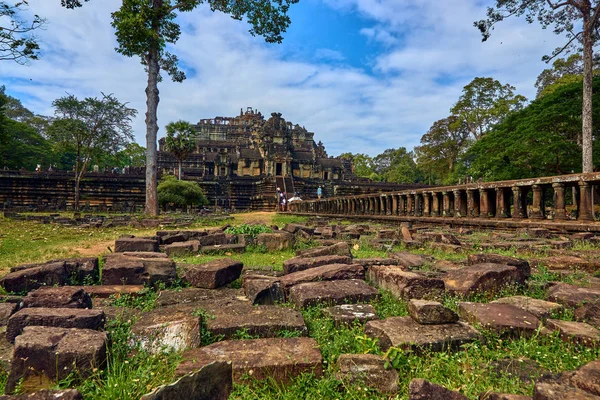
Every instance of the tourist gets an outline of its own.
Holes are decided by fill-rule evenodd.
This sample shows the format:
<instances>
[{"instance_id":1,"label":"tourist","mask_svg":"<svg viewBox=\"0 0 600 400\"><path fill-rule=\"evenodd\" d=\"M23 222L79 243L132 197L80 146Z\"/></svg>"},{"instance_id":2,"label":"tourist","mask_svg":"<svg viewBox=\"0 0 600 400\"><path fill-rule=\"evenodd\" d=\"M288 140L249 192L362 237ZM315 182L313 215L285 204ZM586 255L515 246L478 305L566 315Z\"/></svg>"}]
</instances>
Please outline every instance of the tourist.
<instances>
[{"instance_id":1,"label":"tourist","mask_svg":"<svg viewBox=\"0 0 600 400\"><path fill-rule=\"evenodd\" d=\"M319 200L320 199L322 198L322 189L320 185L317 190L317 194Z\"/></svg>"},{"instance_id":2,"label":"tourist","mask_svg":"<svg viewBox=\"0 0 600 400\"><path fill-rule=\"evenodd\" d=\"M281 202L281 191L280 187L277 187L276 192L276 211L279 211L279 209Z\"/></svg>"},{"instance_id":3,"label":"tourist","mask_svg":"<svg viewBox=\"0 0 600 400\"><path fill-rule=\"evenodd\" d=\"M282 211L284 212L286 211L286 207L287 201L286 194L284 191L282 194L282 199L281 203L282 207Z\"/></svg>"}]
</instances>

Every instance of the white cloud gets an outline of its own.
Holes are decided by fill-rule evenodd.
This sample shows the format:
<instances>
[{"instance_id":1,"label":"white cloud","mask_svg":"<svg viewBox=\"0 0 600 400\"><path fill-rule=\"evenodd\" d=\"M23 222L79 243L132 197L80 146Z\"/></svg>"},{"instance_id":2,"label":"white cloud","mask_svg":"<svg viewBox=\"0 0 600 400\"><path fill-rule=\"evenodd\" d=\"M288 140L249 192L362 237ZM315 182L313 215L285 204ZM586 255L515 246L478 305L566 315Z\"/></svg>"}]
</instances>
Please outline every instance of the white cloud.
<instances>
[{"instance_id":1,"label":"white cloud","mask_svg":"<svg viewBox=\"0 0 600 400\"><path fill-rule=\"evenodd\" d=\"M219 115L236 115L241 107L253 106L268 116L272 112L282 112L285 118L315 132L315 139L323 141L331 155L347 151L376 154L387 148L404 146L411 149L435 120L445 117L465 85L476 76L491 76L516 86L520 93L533 98L535 77L546 66L539 59L561 43L561 38L519 19L508 20L499 25L488 42L481 44L480 33L471 25L486 14L477 0L322 0L342 13L352 12L359 13L370 22L357 30L366 38L384 44L386 50L375 56L362 70L344 63L350 57L335 50L323 48L313 50L319 61L292 61L284 56L285 45L266 45L262 39L250 37L246 23L233 20L225 15L211 12L204 6L179 18L185 29L174 51L194 72L184 83L173 83L166 77L160 84L159 124L162 129L167 122L180 119L194 121ZM49 20L48 28L41 32L43 54L41 59L26 67L4 62L0 66L9 92L19 96L28 96L25 105L40 113L51 114L51 101L67 92L82 97L111 93L140 111L135 123L137 141L144 145L145 73L138 59L124 57L115 52L116 43L110 23L110 13L119 7L119 0L92 1L75 11L60 8L57 0L30 0L31 8Z\"/></svg>"}]
</instances>

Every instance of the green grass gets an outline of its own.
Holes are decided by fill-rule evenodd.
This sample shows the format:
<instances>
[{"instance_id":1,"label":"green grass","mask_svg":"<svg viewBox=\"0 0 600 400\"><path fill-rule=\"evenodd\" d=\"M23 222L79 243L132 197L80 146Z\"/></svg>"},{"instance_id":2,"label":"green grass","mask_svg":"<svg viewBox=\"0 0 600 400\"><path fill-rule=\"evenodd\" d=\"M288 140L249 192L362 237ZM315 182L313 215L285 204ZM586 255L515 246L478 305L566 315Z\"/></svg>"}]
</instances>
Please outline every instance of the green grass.
<instances>
[{"instance_id":1,"label":"green grass","mask_svg":"<svg viewBox=\"0 0 600 400\"><path fill-rule=\"evenodd\" d=\"M295 251L291 250L283 250L285 251L271 252L252 252L248 251L244 253L227 253L211 255L202 255L204 254L173 258L176 262L181 263L199 264L204 263L225 257L231 258L242 262L245 268L249 269L264 270L271 270L269 269L280 271L283 269L282 265L285 260L295 257Z\"/></svg>"},{"instance_id":2,"label":"green grass","mask_svg":"<svg viewBox=\"0 0 600 400\"><path fill-rule=\"evenodd\" d=\"M308 221L308 217L291 215L287 214L279 213L274 215L271 219L271 223L278 226L279 228L283 228L286 224L291 223L300 224L304 224Z\"/></svg>"}]
</instances>

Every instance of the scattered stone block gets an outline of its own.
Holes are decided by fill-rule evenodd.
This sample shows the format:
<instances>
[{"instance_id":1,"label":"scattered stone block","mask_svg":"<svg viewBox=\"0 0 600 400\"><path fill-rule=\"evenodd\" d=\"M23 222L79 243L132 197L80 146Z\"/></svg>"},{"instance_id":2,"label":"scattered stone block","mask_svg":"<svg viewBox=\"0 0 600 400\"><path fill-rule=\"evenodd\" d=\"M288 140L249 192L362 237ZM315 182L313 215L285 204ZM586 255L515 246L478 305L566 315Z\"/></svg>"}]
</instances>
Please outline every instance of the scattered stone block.
<instances>
[{"instance_id":1,"label":"scattered stone block","mask_svg":"<svg viewBox=\"0 0 600 400\"><path fill-rule=\"evenodd\" d=\"M201 288L214 289L228 284L234 281L240 277L243 267L243 263L229 258L224 258L201 264L179 264L184 272L183 276L188 283L194 287Z\"/></svg>"},{"instance_id":2,"label":"scattered stone block","mask_svg":"<svg viewBox=\"0 0 600 400\"><path fill-rule=\"evenodd\" d=\"M223 301L223 307L225 307L227 303L239 298L249 301L243 296L243 292L241 289L221 288L217 290L189 287L178 290L163 290L159 292L156 301L156 306L161 307L172 305L186 305L199 306L206 302Z\"/></svg>"},{"instance_id":3,"label":"scattered stone block","mask_svg":"<svg viewBox=\"0 0 600 400\"><path fill-rule=\"evenodd\" d=\"M435 384L423 379L413 379L409 385L409 400L468 400L467 397L458 392L452 391L442 386Z\"/></svg>"},{"instance_id":4,"label":"scattered stone block","mask_svg":"<svg viewBox=\"0 0 600 400\"><path fill-rule=\"evenodd\" d=\"M0 278L0 284L7 292L18 293L27 292L43 286L52 286L56 285L61 286L67 284L69 277L67 273L64 261L57 261L24 269L9 273Z\"/></svg>"},{"instance_id":5,"label":"scattered stone block","mask_svg":"<svg viewBox=\"0 0 600 400\"><path fill-rule=\"evenodd\" d=\"M242 287L244 289L244 293L250 300L254 304L271 305L285 301L285 296L278 277L248 274L243 276Z\"/></svg>"},{"instance_id":6,"label":"scattered stone block","mask_svg":"<svg viewBox=\"0 0 600 400\"><path fill-rule=\"evenodd\" d=\"M165 245L169 245L175 243L181 242L185 242L189 240L190 236L189 234L185 234L178 232L179 233L168 234L163 236L159 235L158 235L161 239L161 243Z\"/></svg>"},{"instance_id":7,"label":"scattered stone block","mask_svg":"<svg viewBox=\"0 0 600 400\"><path fill-rule=\"evenodd\" d=\"M68 329L55 327L27 326L21 335L16 338L10 374L7 380L5 393L12 394L21 380L21 390L25 392L33 392L53 386L55 382L65 378L72 372L77 371L78 376L84 378L90 375L95 368L102 368L106 360L107 333L86 329Z\"/></svg>"},{"instance_id":8,"label":"scattered stone block","mask_svg":"<svg viewBox=\"0 0 600 400\"><path fill-rule=\"evenodd\" d=\"M303 373L312 373L316 376L322 376L322 357L317 342L311 338L267 338L265 339L239 340L228 340L219 342L199 348L188 350L183 353L183 359L176 370L176 376L182 376L190 372L195 371L214 361L228 361L232 363L234 383L243 382L243 377L247 375L259 381L270 378L279 383L285 383Z\"/></svg>"},{"instance_id":9,"label":"scattered stone block","mask_svg":"<svg viewBox=\"0 0 600 400\"><path fill-rule=\"evenodd\" d=\"M80 287L72 287L67 286L63 287L42 287L34 291L29 292L22 300L22 308L40 307L53 308L92 308L92 300L90 296L85 290Z\"/></svg>"},{"instance_id":10,"label":"scattered stone block","mask_svg":"<svg viewBox=\"0 0 600 400\"><path fill-rule=\"evenodd\" d=\"M107 256L102 271L102 285L138 285L153 286L159 282L163 282L169 284L177 278L177 273L175 264L171 259L153 258L141 258L121 255L120 253Z\"/></svg>"},{"instance_id":11,"label":"scattered stone block","mask_svg":"<svg viewBox=\"0 0 600 400\"><path fill-rule=\"evenodd\" d=\"M512 296L510 297L501 298L490 302L494 304L498 303L501 304L510 304L520 308L534 315L541 320L545 320L546 318L550 317L552 313L562 310L563 306L557 303L536 299L524 296Z\"/></svg>"},{"instance_id":12,"label":"scattered stone block","mask_svg":"<svg viewBox=\"0 0 600 400\"><path fill-rule=\"evenodd\" d=\"M73 288L81 288L86 292L93 298L107 299L112 296L117 298L123 295L136 296L144 289L144 285L96 285L94 286L73 286Z\"/></svg>"},{"instance_id":13,"label":"scattered stone block","mask_svg":"<svg viewBox=\"0 0 600 400\"><path fill-rule=\"evenodd\" d=\"M168 257L165 253L151 252L122 252L124 253L120 253L124 256L130 257L145 258L143 259L153 258L168 259Z\"/></svg>"},{"instance_id":14,"label":"scattered stone block","mask_svg":"<svg viewBox=\"0 0 600 400\"><path fill-rule=\"evenodd\" d=\"M549 269L560 270L578 270L592 273L596 271L600 268L600 260L587 260L580 257L569 255L561 255L559 256L554 256L543 258L539 258L533 261L534 265L543 265Z\"/></svg>"},{"instance_id":15,"label":"scattered stone block","mask_svg":"<svg viewBox=\"0 0 600 400\"><path fill-rule=\"evenodd\" d=\"M532 397L529 396L512 394L498 393L492 392L494 393L484 393L478 398L481 400L532 400Z\"/></svg>"},{"instance_id":16,"label":"scattered stone block","mask_svg":"<svg viewBox=\"0 0 600 400\"><path fill-rule=\"evenodd\" d=\"M533 380L545 375L551 374L551 372L543 368L536 362L527 358L520 358L516 359L506 358L490 362L489 366L492 372L499 376L513 376L518 378L522 383L530 384Z\"/></svg>"},{"instance_id":17,"label":"scattered stone block","mask_svg":"<svg viewBox=\"0 0 600 400\"><path fill-rule=\"evenodd\" d=\"M477 253L479 254L470 254L467 259L468 265L473 265L490 263L507 265L516 267L521 273L524 279L530 278L531 272L529 262L523 259L506 256L495 254Z\"/></svg>"},{"instance_id":18,"label":"scattered stone block","mask_svg":"<svg viewBox=\"0 0 600 400\"><path fill-rule=\"evenodd\" d=\"M319 304L323 304L336 305L345 303L368 302L379 298L379 292L374 288L365 283L363 280L341 280L337 281L330 281L303 283L292 287L289 291L289 299L297 306L302 308Z\"/></svg>"},{"instance_id":19,"label":"scattered stone block","mask_svg":"<svg viewBox=\"0 0 600 400\"><path fill-rule=\"evenodd\" d=\"M36 326L85 329L98 330L104 328L105 316L103 310L66 308L24 308L11 316L8 321L6 335L7 340L12 343L18 335L20 335L24 328L28 326Z\"/></svg>"},{"instance_id":20,"label":"scattered stone block","mask_svg":"<svg viewBox=\"0 0 600 400\"><path fill-rule=\"evenodd\" d=\"M563 384L544 382L539 382L535 384L533 396L533 400L598 400L598 396L593 395L586 392L575 387Z\"/></svg>"},{"instance_id":21,"label":"scattered stone block","mask_svg":"<svg viewBox=\"0 0 600 400\"><path fill-rule=\"evenodd\" d=\"M402 266L406 268L417 268L423 266L429 262L427 258L423 256L410 253L402 252L391 253L392 258L398 260L398 265Z\"/></svg>"},{"instance_id":22,"label":"scattered stone block","mask_svg":"<svg viewBox=\"0 0 600 400\"><path fill-rule=\"evenodd\" d=\"M301 256L289 259L283 262L283 269L285 274L296 272L325 265L336 264L351 264L352 262L351 257L335 255L324 255L326 256L308 257Z\"/></svg>"},{"instance_id":23,"label":"scattered stone block","mask_svg":"<svg viewBox=\"0 0 600 400\"><path fill-rule=\"evenodd\" d=\"M294 244L294 235L286 231L278 231L274 233L262 233L256 236L256 242L257 244L265 247L268 251L279 251L292 248Z\"/></svg>"},{"instance_id":24,"label":"scattered stone block","mask_svg":"<svg viewBox=\"0 0 600 400\"><path fill-rule=\"evenodd\" d=\"M198 238L200 247L203 247L219 245L224 245L228 244L228 239L226 235L222 232L217 232L219 233L214 233L203 236Z\"/></svg>"},{"instance_id":25,"label":"scattered stone block","mask_svg":"<svg viewBox=\"0 0 600 400\"><path fill-rule=\"evenodd\" d=\"M369 269L368 276L370 281L380 288L391 291L396 296L405 299L415 298L419 299L423 298L432 299L438 298L442 296L444 291L444 282L442 279L430 278L420 274L403 270L400 266L374 266Z\"/></svg>"},{"instance_id":26,"label":"scattered stone block","mask_svg":"<svg viewBox=\"0 0 600 400\"><path fill-rule=\"evenodd\" d=\"M352 257L350 246L345 242L338 242L328 246L322 246L310 249L304 250L298 250L295 255L307 258L312 258L330 255L336 255L341 256Z\"/></svg>"},{"instance_id":27,"label":"scattered stone block","mask_svg":"<svg viewBox=\"0 0 600 400\"><path fill-rule=\"evenodd\" d=\"M552 331L559 331L562 340L581 344L585 346L595 348L600 342L600 331L592 326L584 322L564 321L553 319L547 319L545 326Z\"/></svg>"},{"instance_id":28,"label":"scattered stone block","mask_svg":"<svg viewBox=\"0 0 600 400\"><path fill-rule=\"evenodd\" d=\"M361 265L366 269L370 268L371 266L382 265L398 265L398 260L393 258L364 258L360 259L354 259L353 262L355 264Z\"/></svg>"},{"instance_id":29,"label":"scattered stone block","mask_svg":"<svg viewBox=\"0 0 600 400\"><path fill-rule=\"evenodd\" d=\"M502 288L508 285L524 284L524 280L523 276L517 267L506 265L487 263L468 266L457 270L448 271L444 278L445 287L447 291L460 295L469 295L483 292L496 293Z\"/></svg>"},{"instance_id":30,"label":"scattered stone block","mask_svg":"<svg viewBox=\"0 0 600 400\"><path fill-rule=\"evenodd\" d=\"M170 351L182 351L188 348L193 348L201 346L201 334L202 318L199 316L193 316L193 308L182 306L169 306L159 308L143 313L140 318L136 320L131 329L135 341L139 342L143 349L152 353L156 353L167 350Z\"/></svg>"},{"instance_id":31,"label":"scattered stone block","mask_svg":"<svg viewBox=\"0 0 600 400\"><path fill-rule=\"evenodd\" d=\"M189 240L191 241L179 242L171 244L165 246L164 250L168 257L182 257L190 255L196 253L198 253L199 249L199 242L196 240Z\"/></svg>"},{"instance_id":32,"label":"scattered stone block","mask_svg":"<svg viewBox=\"0 0 600 400\"><path fill-rule=\"evenodd\" d=\"M588 232L577 232L579 233L575 233L570 236L571 240L575 240L584 241L591 239L593 236L594 238L594 233Z\"/></svg>"},{"instance_id":33,"label":"scattered stone block","mask_svg":"<svg viewBox=\"0 0 600 400\"><path fill-rule=\"evenodd\" d=\"M573 308L587 304L595 304L600 303L600 288L586 288L568 284L566 283L558 283L550 288L548 293L547 300L556 302Z\"/></svg>"},{"instance_id":34,"label":"scattered stone block","mask_svg":"<svg viewBox=\"0 0 600 400\"><path fill-rule=\"evenodd\" d=\"M411 232L409 228L405 226L402 226L401 229L402 240L405 242L413 242L413 238Z\"/></svg>"},{"instance_id":35,"label":"scattered stone block","mask_svg":"<svg viewBox=\"0 0 600 400\"><path fill-rule=\"evenodd\" d=\"M457 322L459 318L457 314L452 310L444 306L439 302L416 299L411 299L408 303L408 312L413 319L420 324L444 324Z\"/></svg>"},{"instance_id":36,"label":"scattered stone block","mask_svg":"<svg viewBox=\"0 0 600 400\"><path fill-rule=\"evenodd\" d=\"M83 400L83 397L80 392L74 389L67 389L65 390L45 390L37 391L33 393L18 395L0 395L0 400Z\"/></svg>"},{"instance_id":37,"label":"scattered stone block","mask_svg":"<svg viewBox=\"0 0 600 400\"><path fill-rule=\"evenodd\" d=\"M245 242L240 244L226 244L222 245L202 246L200 249L200 253L209 255L214 254L239 253L244 253L246 248Z\"/></svg>"},{"instance_id":38,"label":"scattered stone block","mask_svg":"<svg viewBox=\"0 0 600 400\"><path fill-rule=\"evenodd\" d=\"M123 237L115 240L115 253L124 252L159 252L159 241L155 239L142 238L130 237Z\"/></svg>"},{"instance_id":39,"label":"scattered stone block","mask_svg":"<svg viewBox=\"0 0 600 400\"><path fill-rule=\"evenodd\" d=\"M0 326L6 326L11 315L13 315L17 310L19 305L14 303L10 303L6 302L8 303L0 303Z\"/></svg>"},{"instance_id":40,"label":"scattered stone block","mask_svg":"<svg viewBox=\"0 0 600 400\"><path fill-rule=\"evenodd\" d=\"M570 379L571 383L576 387L588 393L592 394L596 396L600 396L600 360L595 360L579 368Z\"/></svg>"},{"instance_id":41,"label":"scattered stone block","mask_svg":"<svg viewBox=\"0 0 600 400\"><path fill-rule=\"evenodd\" d=\"M364 323L369 321L378 319L377 313L374 307L369 304L344 304L330 307L322 309L323 314L333 319L336 326L344 325L350 325L357 321L360 323Z\"/></svg>"},{"instance_id":42,"label":"scattered stone block","mask_svg":"<svg viewBox=\"0 0 600 400\"><path fill-rule=\"evenodd\" d=\"M364 269L361 265L351 264L331 264L300 271L285 275L280 278L280 283L284 291L285 292L289 292L289 288L298 284L310 282L323 281L328 281L354 279L364 279L365 275Z\"/></svg>"},{"instance_id":43,"label":"scattered stone block","mask_svg":"<svg viewBox=\"0 0 600 400\"><path fill-rule=\"evenodd\" d=\"M337 361L337 371L335 375L339 381L354 383L358 382L385 394L395 394L398 390L398 372L392 368L385 369L385 360L379 356L371 354L341 354Z\"/></svg>"},{"instance_id":44,"label":"scattered stone block","mask_svg":"<svg viewBox=\"0 0 600 400\"><path fill-rule=\"evenodd\" d=\"M291 233L294 234L300 231L303 231L311 235L314 233L314 229L303 225L297 224L289 223L284 226L283 230Z\"/></svg>"},{"instance_id":45,"label":"scattered stone block","mask_svg":"<svg viewBox=\"0 0 600 400\"><path fill-rule=\"evenodd\" d=\"M390 317L383 320L376 320L367 322L365 326L365 333L371 337L379 339L379 344L382 350L386 351L392 346L404 349L411 349L417 351L425 349L433 351L442 351L446 349L457 349L463 344L471 342L480 338L479 332L467 324L462 322L434 325L422 325L413 320L411 317Z\"/></svg>"},{"instance_id":46,"label":"scattered stone block","mask_svg":"<svg viewBox=\"0 0 600 400\"><path fill-rule=\"evenodd\" d=\"M501 334L506 334L510 336L530 336L534 334L541 324L540 320L532 314L518 307L509 304L487 303L489 304L466 302L461 302L459 305L459 315L466 321L473 324L480 324L483 328L493 330Z\"/></svg>"},{"instance_id":47,"label":"scattered stone block","mask_svg":"<svg viewBox=\"0 0 600 400\"><path fill-rule=\"evenodd\" d=\"M232 364L229 362L217 361L206 365L199 370L195 372L185 375L173 383L166 385L160 386L150 393L141 397L141 400L172 400L176 399L199 400L228 400L233 387L232 372Z\"/></svg>"}]
</instances>

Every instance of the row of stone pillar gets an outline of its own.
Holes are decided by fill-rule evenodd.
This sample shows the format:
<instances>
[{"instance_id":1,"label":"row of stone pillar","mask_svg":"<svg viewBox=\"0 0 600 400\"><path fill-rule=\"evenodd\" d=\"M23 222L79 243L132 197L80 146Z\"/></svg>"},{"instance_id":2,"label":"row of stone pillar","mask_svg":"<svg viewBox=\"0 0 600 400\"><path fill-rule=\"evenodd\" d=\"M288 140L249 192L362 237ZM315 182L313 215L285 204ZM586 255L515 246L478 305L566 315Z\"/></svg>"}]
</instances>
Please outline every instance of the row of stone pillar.
<instances>
[{"instance_id":1,"label":"row of stone pillar","mask_svg":"<svg viewBox=\"0 0 600 400\"><path fill-rule=\"evenodd\" d=\"M427 216L435 217L512 218L546 219L546 214L544 200L546 188L550 190L550 185L532 185L491 188L477 188L455 189L448 191L425 191L394 194L376 194L353 198L339 198L325 199L294 204L293 211L333 214L368 215ZM587 182L580 181L578 185L578 195L576 200L578 207L578 220L594 220L592 194L592 186ZM565 184L555 182L551 187L554 192L553 204L554 220L566 220ZM527 202L527 194L532 190L532 204L528 211Z\"/></svg>"}]
</instances>

